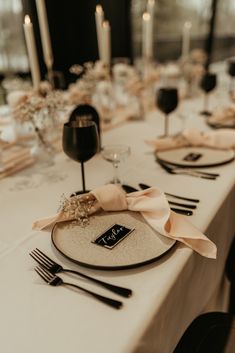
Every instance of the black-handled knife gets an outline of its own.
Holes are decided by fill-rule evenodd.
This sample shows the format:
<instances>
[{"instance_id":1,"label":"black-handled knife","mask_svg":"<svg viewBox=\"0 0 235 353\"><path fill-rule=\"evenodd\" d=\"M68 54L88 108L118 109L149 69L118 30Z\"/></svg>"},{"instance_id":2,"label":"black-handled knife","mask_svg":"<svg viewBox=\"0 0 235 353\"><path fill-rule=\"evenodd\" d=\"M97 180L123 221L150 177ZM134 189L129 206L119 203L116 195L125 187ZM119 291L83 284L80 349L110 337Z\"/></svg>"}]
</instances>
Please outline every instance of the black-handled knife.
<instances>
[{"instance_id":1,"label":"black-handled knife","mask_svg":"<svg viewBox=\"0 0 235 353\"><path fill-rule=\"evenodd\" d=\"M199 199L189 198L173 194L165 192L164 191L165 195L170 196L174 198L176 198L182 200L194 202L197 203L201 201ZM144 190L145 189L150 188L150 186L146 184L143 183L139 183L139 187Z\"/></svg>"}]
</instances>

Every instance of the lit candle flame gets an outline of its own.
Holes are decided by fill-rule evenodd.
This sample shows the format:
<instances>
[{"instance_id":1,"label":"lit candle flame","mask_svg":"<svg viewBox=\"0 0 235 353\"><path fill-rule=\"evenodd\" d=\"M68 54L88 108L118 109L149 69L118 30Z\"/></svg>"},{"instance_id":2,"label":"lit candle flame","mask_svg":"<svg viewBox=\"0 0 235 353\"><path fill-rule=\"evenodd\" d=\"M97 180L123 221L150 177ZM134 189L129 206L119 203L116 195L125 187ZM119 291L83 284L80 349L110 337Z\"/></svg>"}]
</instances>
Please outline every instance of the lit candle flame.
<instances>
[{"instance_id":1,"label":"lit candle flame","mask_svg":"<svg viewBox=\"0 0 235 353\"><path fill-rule=\"evenodd\" d=\"M97 5L96 8L96 12L100 14L104 13L103 12L102 6L101 5Z\"/></svg>"},{"instance_id":2,"label":"lit candle flame","mask_svg":"<svg viewBox=\"0 0 235 353\"><path fill-rule=\"evenodd\" d=\"M31 21L29 15L26 15L24 19L24 23L28 25L32 22Z\"/></svg>"},{"instance_id":3,"label":"lit candle flame","mask_svg":"<svg viewBox=\"0 0 235 353\"><path fill-rule=\"evenodd\" d=\"M143 15L143 20L145 21L149 21L150 19L150 14L147 12L146 11Z\"/></svg>"}]
</instances>

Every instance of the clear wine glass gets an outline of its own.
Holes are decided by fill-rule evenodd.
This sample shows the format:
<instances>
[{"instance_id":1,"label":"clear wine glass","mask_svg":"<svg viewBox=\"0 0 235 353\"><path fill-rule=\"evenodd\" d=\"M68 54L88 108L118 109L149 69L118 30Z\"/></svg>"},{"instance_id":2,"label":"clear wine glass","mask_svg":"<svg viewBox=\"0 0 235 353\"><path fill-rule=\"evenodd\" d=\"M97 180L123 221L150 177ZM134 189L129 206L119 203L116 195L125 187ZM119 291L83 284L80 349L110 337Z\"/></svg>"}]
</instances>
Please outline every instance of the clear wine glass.
<instances>
[{"instance_id":1,"label":"clear wine glass","mask_svg":"<svg viewBox=\"0 0 235 353\"><path fill-rule=\"evenodd\" d=\"M160 88L157 93L157 100L156 98L158 108L165 114L164 137L169 135L169 113L170 113L175 110L178 104L178 92L177 88L173 87L163 87L165 88Z\"/></svg>"},{"instance_id":2,"label":"clear wine glass","mask_svg":"<svg viewBox=\"0 0 235 353\"><path fill-rule=\"evenodd\" d=\"M130 154L130 147L126 145L116 144L112 144L114 145L107 145L103 147L102 152L102 157L113 165L114 176L110 183L117 184L121 184L121 182L119 174L119 166L121 162L125 161L125 160Z\"/></svg>"},{"instance_id":3,"label":"clear wine glass","mask_svg":"<svg viewBox=\"0 0 235 353\"><path fill-rule=\"evenodd\" d=\"M235 74L235 59L231 60L228 60L227 67L227 72L231 78L230 81L229 94L233 95L233 85Z\"/></svg>"},{"instance_id":4,"label":"clear wine glass","mask_svg":"<svg viewBox=\"0 0 235 353\"><path fill-rule=\"evenodd\" d=\"M206 116L211 116L212 114L208 109L208 93L212 91L216 86L217 82L217 79L216 74L207 72L208 73L205 73L201 80L200 85L201 89L205 92L204 99L204 110L199 114Z\"/></svg>"},{"instance_id":5,"label":"clear wine glass","mask_svg":"<svg viewBox=\"0 0 235 353\"><path fill-rule=\"evenodd\" d=\"M86 193L84 167L84 163L93 157L97 152L99 148L99 141L96 123L94 121L88 120L79 119L78 121L74 121L64 124L63 131L63 149L66 155L72 159L81 163L82 187L82 191L75 192L78 194Z\"/></svg>"}]
</instances>

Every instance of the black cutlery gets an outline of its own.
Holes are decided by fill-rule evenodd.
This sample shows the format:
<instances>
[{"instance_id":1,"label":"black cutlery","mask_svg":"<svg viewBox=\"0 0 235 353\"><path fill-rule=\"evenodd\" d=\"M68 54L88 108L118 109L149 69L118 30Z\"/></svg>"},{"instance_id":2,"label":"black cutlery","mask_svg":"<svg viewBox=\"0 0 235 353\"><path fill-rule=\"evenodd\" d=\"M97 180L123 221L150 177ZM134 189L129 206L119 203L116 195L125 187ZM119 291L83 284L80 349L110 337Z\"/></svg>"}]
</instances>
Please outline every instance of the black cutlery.
<instances>
[{"instance_id":1,"label":"black cutlery","mask_svg":"<svg viewBox=\"0 0 235 353\"><path fill-rule=\"evenodd\" d=\"M122 187L126 193L129 193L139 191L139 190L131 186L126 184L122 184Z\"/></svg>"},{"instance_id":2,"label":"black cutlery","mask_svg":"<svg viewBox=\"0 0 235 353\"><path fill-rule=\"evenodd\" d=\"M183 200L187 201L196 202L194 203L199 203L200 201L199 199L189 198L173 194L164 192L165 194L166 195L174 198Z\"/></svg>"},{"instance_id":3,"label":"black cutlery","mask_svg":"<svg viewBox=\"0 0 235 353\"><path fill-rule=\"evenodd\" d=\"M75 274L79 276L87 279L111 291L124 297L129 297L132 295L132 291L130 289L114 285L97 279L80 272L68 269L63 268L62 266L51 259L40 250L36 248L36 249L32 251L29 255L39 264L45 269L49 271L50 273L55 274L59 272L67 272Z\"/></svg>"},{"instance_id":4,"label":"black cutlery","mask_svg":"<svg viewBox=\"0 0 235 353\"><path fill-rule=\"evenodd\" d=\"M210 173L188 168L180 167L173 166L163 162L157 159L157 161L162 168L170 174L180 174L185 175L202 178L204 179L215 180L219 175L220 174L214 173Z\"/></svg>"},{"instance_id":5,"label":"black cutlery","mask_svg":"<svg viewBox=\"0 0 235 353\"><path fill-rule=\"evenodd\" d=\"M171 210L177 213L182 214L188 216L189 216L193 215L193 211L185 209L178 208L172 207L171 206ZM122 188L123 188L125 192L130 193L135 191L139 191L139 190L133 187L126 184L122 184ZM141 189L146 189L147 187L143 188ZM181 204L179 204L177 205L181 206ZM169 200L168 202L170 203ZM176 206L176 203L174 203L175 204Z\"/></svg>"},{"instance_id":6,"label":"black cutlery","mask_svg":"<svg viewBox=\"0 0 235 353\"><path fill-rule=\"evenodd\" d=\"M168 200L168 203L171 205L175 206L184 207L190 209L196 209L197 207L196 205L186 204L176 202ZM145 184L139 183L140 188L144 190L145 189L149 188L150 187Z\"/></svg>"},{"instance_id":7,"label":"black cutlery","mask_svg":"<svg viewBox=\"0 0 235 353\"><path fill-rule=\"evenodd\" d=\"M166 195L174 198L183 200L187 201L196 202L194 203L199 203L200 201L201 200L197 199L185 197L178 195L173 194L165 192L164 191L165 195ZM144 190L145 189L150 188L150 186L146 184L142 183L139 183L140 188Z\"/></svg>"},{"instance_id":8,"label":"black cutlery","mask_svg":"<svg viewBox=\"0 0 235 353\"><path fill-rule=\"evenodd\" d=\"M193 211L189 210L182 209L171 207L170 209L175 212L183 215L189 216L193 215Z\"/></svg>"},{"instance_id":9,"label":"black cutlery","mask_svg":"<svg viewBox=\"0 0 235 353\"><path fill-rule=\"evenodd\" d=\"M184 207L190 209L195 209L198 207L195 205L187 204L175 202L173 201L169 201L168 199L168 203L171 205L175 206Z\"/></svg>"},{"instance_id":10,"label":"black cutlery","mask_svg":"<svg viewBox=\"0 0 235 353\"><path fill-rule=\"evenodd\" d=\"M53 274L47 270L41 267L37 266L35 270L42 279L48 284L52 286L57 286L61 285L68 286L75 288L83 292L84 292L98 300L116 309L120 309L122 307L123 303L117 300L103 296L99 294L82 287L68 282L63 281L61 277L58 276Z\"/></svg>"}]
</instances>

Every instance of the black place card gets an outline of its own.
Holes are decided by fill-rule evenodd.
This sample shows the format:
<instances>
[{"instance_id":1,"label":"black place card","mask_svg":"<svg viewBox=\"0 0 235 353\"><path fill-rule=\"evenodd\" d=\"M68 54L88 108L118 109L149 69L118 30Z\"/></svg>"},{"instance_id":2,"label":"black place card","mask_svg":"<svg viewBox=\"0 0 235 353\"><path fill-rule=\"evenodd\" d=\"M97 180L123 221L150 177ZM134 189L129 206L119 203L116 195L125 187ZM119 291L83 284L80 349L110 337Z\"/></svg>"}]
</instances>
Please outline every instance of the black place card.
<instances>
[{"instance_id":1,"label":"black place card","mask_svg":"<svg viewBox=\"0 0 235 353\"><path fill-rule=\"evenodd\" d=\"M132 232L135 228L128 228L122 225L118 224L113 224L112 226L108 228L105 232L100 235L93 241L92 242L96 244L104 247L110 249L114 248L117 244Z\"/></svg>"},{"instance_id":2,"label":"black place card","mask_svg":"<svg viewBox=\"0 0 235 353\"><path fill-rule=\"evenodd\" d=\"M202 154L200 153L190 153L186 155L183 159L184 160L190 162L195 162L201 158L202 156Z\"/></svg>"}]
</instances>

